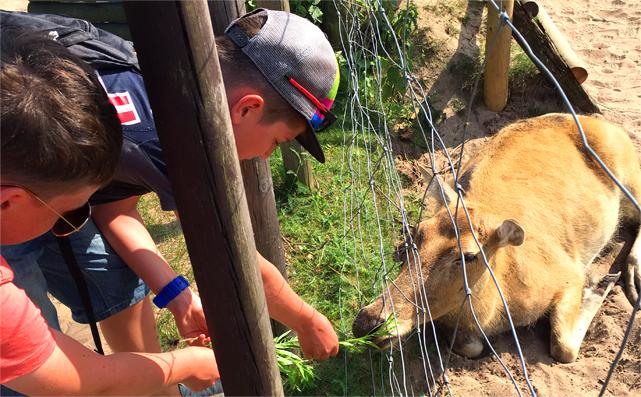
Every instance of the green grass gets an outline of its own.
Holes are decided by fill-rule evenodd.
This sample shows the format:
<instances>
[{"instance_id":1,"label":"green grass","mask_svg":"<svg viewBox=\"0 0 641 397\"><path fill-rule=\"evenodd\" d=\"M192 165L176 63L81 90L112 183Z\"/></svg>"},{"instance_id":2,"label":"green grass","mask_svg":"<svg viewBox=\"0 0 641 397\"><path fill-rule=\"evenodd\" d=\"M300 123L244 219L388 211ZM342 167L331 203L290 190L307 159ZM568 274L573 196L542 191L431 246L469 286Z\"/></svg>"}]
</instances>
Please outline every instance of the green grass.
<instances>
[{"instance_id":1,"label":"green grass","mask_svg":"<svg viewBox=\"0 0 641 397\"><path fill-rule=\"evenodd\" d=\"M279 152L272 155L271 162L277 206L288 264L288 276L291 285L305 300L328 317L343 341L351 339L351 324L360 307L380 294L381 261L378 231L372 197L365 172L366 154L362 137L351 153L354 171L349 171L343 158L343 130L333 129L322 134L321 139L327 159L325 165L313 161L314 174L319 187L312 191L286 177ZM372 372L370 366L373 361L376 382L380 391L379 366L383 359L378 352L351 352L343 348L337 357L314 365L314 379L299 387L290 386L286 390L289 395L364 395L371 394ZM173 268L193 281L193 276L183 237L174 215L161 211L155 195L146 195L140 202L139 209L158 247ZM378 209L383 237L383 250L390 277L394 277L399 266L392 261L393 244L401 227L391 215L399 213L395 206L382 198L382 194L391 195L386 191L384 172L377 172L375 179ZM163 349L171 349L180 338L175 328L172 316L167 310L157 311L158 329ZM353 188L354 202L362 203L358 217L354 215L353 230L344 215L344 200ZM372 153L372 163L380 154ZM358 176L357 170L360 165L362 175Z\"/></svg>"},{"instance_id":2,"label":"green grass","mask_svg":"<svg viewBox=\"0 0 641 397\"><path fill-rule=\"evenodd\" d=\"M536 66L518 44L513 40L511 44L510 57L510 64L509 75L511 79L517 78L521 78L533 75L539 72Z\"/></svg>"}]
</instances>

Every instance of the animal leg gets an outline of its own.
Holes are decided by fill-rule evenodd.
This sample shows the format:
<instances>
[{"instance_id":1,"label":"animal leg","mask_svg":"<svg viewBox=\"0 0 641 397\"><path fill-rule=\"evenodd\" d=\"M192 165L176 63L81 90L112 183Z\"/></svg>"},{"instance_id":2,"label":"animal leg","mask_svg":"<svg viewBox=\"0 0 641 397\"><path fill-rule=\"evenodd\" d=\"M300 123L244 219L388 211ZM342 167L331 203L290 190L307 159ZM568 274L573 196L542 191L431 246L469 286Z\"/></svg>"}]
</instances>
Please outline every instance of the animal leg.
<instances>
[{"instance_id":1,"label":"animal leg","mask_svg":"<svg viewBox=\"0 0 641 397\"><path fill-rule=\"evenodd\" d=\"M551 355L558 361L567 363L576 361L581 344L592 321L612 287L618 281L620 273L606 275L600 282L595 285L587 287L582 291L576 288L565 293L558 302L553 310L551 318Z\"/></svg>"},{"instance_id":2,"label":"animal leg","mask_svg":"<svg viewBox=\"0 0 641 397\"><path fill-rule=\"evenodd\" d=\"M473 331L464 331L459 329L452 347L457 354L470 358L475 358L481 355L484 349L484 343L480 333ZM451 338L448 334L448 344L451 343Z\"/></svg>"},{"instance_id":3,"label":"animal leg","mask_svg":"<svg viewBox=\"0 0 641 397\"><path fill-rule=\"evenodd\" d=\"M624 198L625 207L629 210L623 212L625 217L639 225L634 243L626 261L624 273L624 282L626 295L633 307L637 302L641 293L641 213L629 202L627 198ZM641 170L637 164L635 167L634 162L628 162L633 166L629 169L630 174L627 186L631 194L635 197L637 201L641 201ZM631 153L631 157L636 159L636 153Z\"/></svg>"},{"instance_id":4,"label":"animal leg","mask_svg":"<svg viewBox=\"0 0 641 397\"><path fill-rule=\"evenodd\" d=\"M626 261L625 274L624 281L625 279L625 292L628 299L633 306L636 304L641 293L641 225L638 234Z\"/></svg>"}]
</instances>

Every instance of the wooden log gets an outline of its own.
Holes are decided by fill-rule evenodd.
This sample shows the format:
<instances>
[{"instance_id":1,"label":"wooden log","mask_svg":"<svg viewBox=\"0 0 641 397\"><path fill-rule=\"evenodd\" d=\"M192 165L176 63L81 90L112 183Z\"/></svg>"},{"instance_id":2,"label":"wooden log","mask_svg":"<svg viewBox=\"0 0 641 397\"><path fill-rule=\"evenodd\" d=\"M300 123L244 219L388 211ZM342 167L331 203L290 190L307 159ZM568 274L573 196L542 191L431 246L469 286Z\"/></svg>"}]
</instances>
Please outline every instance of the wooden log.
<instances>
[{"instance_id":1,"label":"wooden log","mask_svg":"<svg viewBox=\"0 0 641 397\"><path fill-rule=\"evenodd\" d=\"M316 183L313 176L313 169L309 159L302 155L304 149L296 141L280 144L283 161L283 164L287 179L290 179L290 175L295 175L295 177L312 191L316 188ZM256 0L257 7L289 12L290 9L288 0Z\"/></svg>"},{"instance_id":2,"label":"wooden log","mask_svg":"<svg viewBox=\"0 0 641 397\"><path fill-rule=\"evenodd\" d=\"M501 22L498 11L492 5L488 5L487 26L487 31L485 49L485 55L486 59L484 73L484 100L487 107L491 110L497 112L503 110L507 103L508 97L508 76L510 61L511 29ZM497 2L511 18L514 4L514 0L506 0Z\"/></svg>"},{"instance_id":3,"label":"wooden log","mask_svg":"<svg viewBox=\"0 0 641 397\"><path fill-rule=\"evenodd\" d=\"M257 0L256 3L257 7L262 8L290 12L289 0Z\"/></svg>"},{"instance_id":4,"label":"wooden log","mask_svg":"<svg viewBox=\"0 0 641 397\"><path fill-rule=\"evenodd\" d=\"M275 266L287 280L286 262L281 239L281 235L273 188L271 169L268 160L257 158L240 162L241 169L254 237L255 244L258 252ZM224 1L209 1L210 13L215 34L224 34L225 29L231 21L246 13L244 1L234 0L226 0ZM286 327L272 319L271 324L274 335L280 335L286 331Z\"/></svg>"},{"instance_id":5,"label":"wooden log","mask_svg":"<svg viewBox=\"0 0 641 397\"><path fill-rule=\"evenodd\" d=\"M303 154L304 150L300 144L296 141L292 141L281 144L280 146L282 158L287 180L291 183L295 182L297 180L307 187L312 191L316 189L317 184L314 177L311 162L307 157L307 155Z\"/></svg>"},{"instance_id":6,"label":"wooden log","mask_svg":"<svg viewBox=\"0 0 641 397\"><path fill-rule=\"evenodd\" d=\"M31 13L42 13L62 15L86 20L95 23L125 23L127 22L122 3L64 3L50 1L52 2L30 2L27 9Z\"/></svg>"},{"instance_id":7,"label":"wooden log","mask_svg":"<svg viewBox=\"0 0 641 397\"><path fill-rule=\"evenodd\" d=\"M225 92L207 5L204 0L186 1L125 2L125 9L138 54L174 192L191 261L203 304L226 395L283 395L262 283L257 266L249 214L244 193Z\"/></svg>"},{"instance_id":8,"label":"wooden log","mask_svg":"<svg viewBox=\"0 0 641 397\"><path fill-rule=\"evenodd\" d=\"M245 4L244 0L216 0L212 1L208 1L209 11L214 31L215 36L223 35L225 29L231 21L245 14L246 12Z\"/></svg>"},{"instance_id":9,"label":"wooden log","mask_svg":"<svg viewBox=\"0 0 641 397\"><path fill-rule=\"evenodd\" d=\"M340 22L337 7L342 7L343 3L338 2L335 5L333 1L324 1L320 3L321 10L323 11L323 19L321 24L321 28L325 33L327 35L328 39L335 51L339 51L342 50L342 46L340 34Z\"/></svg>"},{"instance_id":10,"label":"wooden log","mask_svg":"<svg viewBox=\"0 0 641 397\"><path fill-rule=\"evenodd\" d=\"M527 13L521 4L517 2L514 9L513 23L528 43L534 53L550 71L558 81L574 107L584 113L600 113L600 109L594 101L581 86L570 69L568 65L559 54L550 38L545 32L540 24L537 20L533 20Z\"/></svg>"},{"instance_id":11,"label":"wooden log","mask_svg":"<svg viewBox=\"0 0 641 397\"><path fill-rule=\"evenodd\" d=\"M539 2L532 0L528 0L523 3L523 7L530 18L536 18L542 29L549 37L561 58L565 61L579 83L582 84L588 77L587 65L574 51L563 34L559 30L550 17L544 8Z\"/></svg>"}]
</instances>

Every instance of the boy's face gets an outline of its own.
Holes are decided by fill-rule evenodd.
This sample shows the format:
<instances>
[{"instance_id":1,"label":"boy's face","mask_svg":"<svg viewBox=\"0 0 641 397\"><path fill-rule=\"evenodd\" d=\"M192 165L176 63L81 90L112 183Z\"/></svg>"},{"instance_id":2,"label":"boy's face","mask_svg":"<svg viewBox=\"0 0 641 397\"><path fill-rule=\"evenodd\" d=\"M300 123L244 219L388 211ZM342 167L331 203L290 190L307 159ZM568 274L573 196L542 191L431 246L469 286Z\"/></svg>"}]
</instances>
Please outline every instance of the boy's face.
<instances>
[{"instance_id":1,"label":"boy's face","mask_svg":"<svg viewBox=\"0 0 641 397\"><path fill-rule=\"evenodd\" d=\"M294 139L307 128L307 123L301 118L294 121L287 122L278 120L270 124L265 124L260 122L253 125L246 124L234 126L234 132L239 159L244 160L259 157L263 159L267 159L279 144L290 141Z\"/></svg>"},{"instance_id":2,"label":"boy's face","mask_svg":"<svg viewBox=\"0 0 641 397\"><path fill-rule=\"evenodd\" d=\"M252 89L242 87L228 90L228 103L230 107L230 114L239 160L245 160L257 157L267 159L274 150L278 144L290 141L306 130L308 124L302 116L296 114L297 118L286 115L274 122L268 123L263 121L265 114L265 99Z\"/></svg>"},{"instance_id":3,"label":"boy's face","mask_svg":"<svg viewBox=\"0 0 641 397\"><path fill-rule=\"evenodd\" d=\"M72 193L59 194L44 201L52 208L44 205L29 192L20 187L4 186L0 188L1 203L0 208L0 243L4 245L16 244L31 240L49 231L59 218L58 214L63 214L83 206L92 194L97 190L98 186L75 188Z\"/></svg>"}]
</instances>

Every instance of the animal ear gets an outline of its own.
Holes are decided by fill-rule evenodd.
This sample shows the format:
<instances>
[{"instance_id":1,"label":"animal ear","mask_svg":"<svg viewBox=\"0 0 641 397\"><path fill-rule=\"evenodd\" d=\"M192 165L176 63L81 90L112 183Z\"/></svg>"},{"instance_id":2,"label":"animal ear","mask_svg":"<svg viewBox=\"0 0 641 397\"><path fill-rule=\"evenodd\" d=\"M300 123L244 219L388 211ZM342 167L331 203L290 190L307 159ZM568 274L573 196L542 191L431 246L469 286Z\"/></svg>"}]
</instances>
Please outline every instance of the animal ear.
<instances>
[{"instance_id":1,"label":"animal ear","mask_svg":"<svg viewBox=\"0 0 641 397\"><path fill-rule=\"evenodd\" d=\"M525 237L525 232L523 228L514 220L508 219L503 222L497 229L496 231L498 239L498 245L501 247L509 245L515 246L519 246L523 244Z\"/></svg>"},{"instance_id":2,"label":"animal ear","mask_svg":"<svg viewBox=\"0 0 641 397\"><path fill-rule=\"evenodd\" d=\"M433 175L431 171L419 164L416 165L422 174L424 179L428 185L428 195L437 201L443 203L443 198L445 198L445 204L448 205L457 199L458 195L454 189L448 184L443 181L439 175Z\"/></svg>"}]
</instances>

